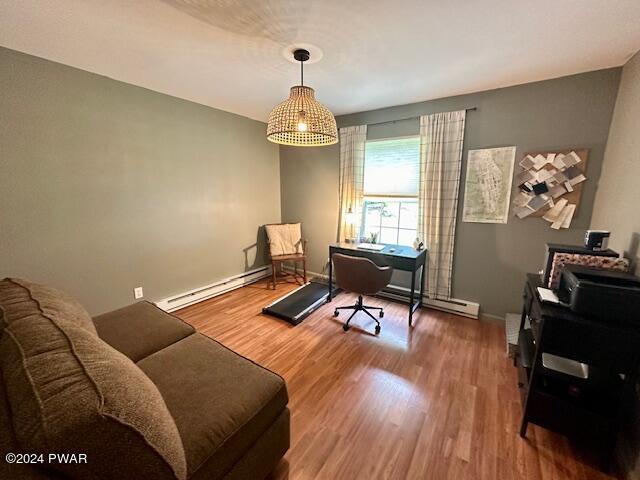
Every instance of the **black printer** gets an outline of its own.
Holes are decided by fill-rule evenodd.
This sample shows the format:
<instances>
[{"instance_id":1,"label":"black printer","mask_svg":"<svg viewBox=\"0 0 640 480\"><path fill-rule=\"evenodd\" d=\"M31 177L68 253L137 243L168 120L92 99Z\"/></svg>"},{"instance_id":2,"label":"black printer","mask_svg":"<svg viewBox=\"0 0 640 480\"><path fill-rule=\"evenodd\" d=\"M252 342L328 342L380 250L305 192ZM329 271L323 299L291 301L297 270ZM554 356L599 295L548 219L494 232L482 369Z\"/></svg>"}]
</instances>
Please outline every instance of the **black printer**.
<instances>
[{"instance_id":1,"label":"black printer","mask_svg":"<svg viewBox=\"0 0 640 480\"><path fill-rule=\"evenodd\" d=\"M607 320L613 320L640 325L640 278L631 274L610 270L599 269L576 265L566 265L563 269L557 294L561 301L568 304L571 310L582 315Z\"/></svg>"}]
</instances>

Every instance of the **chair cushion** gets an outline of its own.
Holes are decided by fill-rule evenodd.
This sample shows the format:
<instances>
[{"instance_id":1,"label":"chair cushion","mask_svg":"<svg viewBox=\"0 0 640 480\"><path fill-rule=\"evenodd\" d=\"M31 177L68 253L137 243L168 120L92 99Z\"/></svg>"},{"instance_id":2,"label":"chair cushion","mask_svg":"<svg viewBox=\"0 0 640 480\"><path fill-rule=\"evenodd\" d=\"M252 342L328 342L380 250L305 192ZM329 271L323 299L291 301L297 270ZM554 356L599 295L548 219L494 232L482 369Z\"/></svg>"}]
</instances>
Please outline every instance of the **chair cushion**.
<instances>
[{"instance_id":1,"label":"chair cushion","mask_svg":"<svg viewBox=\"0 0 640 480\"><path fill-rule=\"evenodd\" d=\"M186 478L186 465L181 440L175 424L158 390L135 364L86 329L42 312L9 323L0 339L0 367L3 373L15 434L22 451L46 454L52 452L86 453L87 464L48 464L50 468L75 478L121 479L126 478L181 479Z\"/></svg>"},{"instance_id":2,"label":"chair cushion","mask_svg":"<svg viewBox=\"0 0 640 480\"><path fill-rule=\"evenodd\" d=\"M99 337L135 362L172 344L195 332L194 328L181 320L165 312L150 302L139 302L120 309L116 310L94 317L93 321L97 330Z\"/></svg>"},{"instance_id":3,"label":"chair cushion","mask_svg":"<svg viewBox=\"0 0 640 480\"><path fill-rule=\"evenodd\" d=\"M175 421L183 441L189 478L196 474L200 478L202 468L207 472L206 479L222 478L231 468L280 415L288 402L286 387L282 378L232 351L211 339L196 333L140 361L138 365L158 387Z\"/></svg>"},{"instance_id":4,"label":"chair cushion","mask_svg":"<svg viewBox=\"0 0 640 480\"><path fill-rule=\"evenodd\" d=\"M6 278L0 281L0 335L4 327L15 321L43 314L55 320L65 320L83 328L95 334L96 330L89 314L80 303L57 289L14 278Z\"/></svg>"},{"instance_id":5,"label":"chair cushion","mask_svg":"<svg viewBox=\"0 0 640 480\"><path fill-rule=\"evenodd\" d=\"M270 255L273 257L281 255L299 254L303 253L301 230L301 223L292 223L290 224L274 224L266 225L265 228L269 242Z\"/></svg>"}]
</instances>

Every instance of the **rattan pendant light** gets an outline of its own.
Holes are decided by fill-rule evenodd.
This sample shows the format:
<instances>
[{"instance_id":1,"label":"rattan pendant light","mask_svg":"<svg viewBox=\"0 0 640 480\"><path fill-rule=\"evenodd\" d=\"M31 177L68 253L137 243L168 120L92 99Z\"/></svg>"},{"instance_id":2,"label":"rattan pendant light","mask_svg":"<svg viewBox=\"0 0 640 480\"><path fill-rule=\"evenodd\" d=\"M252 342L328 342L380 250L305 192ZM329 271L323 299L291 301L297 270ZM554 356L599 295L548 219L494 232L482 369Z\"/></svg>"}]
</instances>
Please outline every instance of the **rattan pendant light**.
<instances>
[{"instance_id":1,"label":"rattan pendant light","mask_svg":"<svg viewBox=\"0 0 640 480\"><path fill-rule=\"evenodd\" d=\"M291 87L289 98L275 107L269 115L267 130L267 139L272 142L280 144L298 146L319 146L335 144L338 140L336 121L332 113L314 98L314 89L303 85L303 65L310 57L309 51L302 49L293 51L294 58L301 64L301 84Z\"/></svg>"}]
</instances>

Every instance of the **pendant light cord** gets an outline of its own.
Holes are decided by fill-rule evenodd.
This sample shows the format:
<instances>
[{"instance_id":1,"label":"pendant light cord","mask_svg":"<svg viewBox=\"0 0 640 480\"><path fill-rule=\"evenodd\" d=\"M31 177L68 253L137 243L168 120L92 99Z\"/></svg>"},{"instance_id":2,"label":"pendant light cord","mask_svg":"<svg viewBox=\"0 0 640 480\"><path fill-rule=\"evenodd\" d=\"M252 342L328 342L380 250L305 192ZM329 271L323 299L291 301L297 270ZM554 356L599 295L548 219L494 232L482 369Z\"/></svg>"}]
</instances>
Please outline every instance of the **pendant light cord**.
<instances>
[{"instance_id":1,"label":"pendant light cord","mask_svg":"<svg viewBox=\"0 0 640 480\"><path fill-rule=\"evenodd\" d=\"M301 69L301 86L304 86L304 61L300 61ZM302 95L301 98L301 104L302 112L304 112L305 106L305 100L304 95Z\"/></svg>"},{"instance_id":2,"label":"pendant light cord","mask_svg":"<svg viewBox=\"0 0 640 480\"><path fill-rule=\"evenodd\" d=\"M304 62L302 61L300 62L301 68L301 86L305 85L304 84L304 71L303 66L304 68Z\"/></svg>"}]
</instances>

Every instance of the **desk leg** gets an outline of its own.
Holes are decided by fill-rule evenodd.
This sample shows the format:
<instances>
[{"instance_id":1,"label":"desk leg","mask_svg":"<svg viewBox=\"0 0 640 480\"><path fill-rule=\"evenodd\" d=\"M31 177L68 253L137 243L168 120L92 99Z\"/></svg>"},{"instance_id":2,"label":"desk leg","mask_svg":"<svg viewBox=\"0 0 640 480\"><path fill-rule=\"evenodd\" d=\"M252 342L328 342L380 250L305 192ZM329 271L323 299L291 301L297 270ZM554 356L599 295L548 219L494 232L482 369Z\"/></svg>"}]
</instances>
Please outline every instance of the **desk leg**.
<instances>
[{"instance_id":1,"label":"desk leg","mask_svg":"<svg viewBox=\"0 0 640 480\"><path fill-rule=\"evenodd\" d=\"M412 320L414 301L415 288L415 284L416 270L412 270L411 283L411 287L409 301L409 327L413 326L412 325Z\"/></svg>"},{"instance_id":2,"label":"desk leg","mask_svg":"<svg viewBox=\"0 0 640 480\"><path fill-rule=\"evenodd\" d=\"M329 262L329 268L328 277L329 275L328 282L328 292L327 303L328 303L332 301L332 264L331 255L330 253Z\"/></svg>"},{"instance_id":3,"label":"desk leg","mask_svg":"<svg viewBox=\"0 0 640 480\"><path fill-rule=\"evenodd\" d=\"M421 308L423 305L424 294L425 278L425 264L423 264L421 268L420 285L420 293L419 302Z\"/></svg>"}]
</instances>

